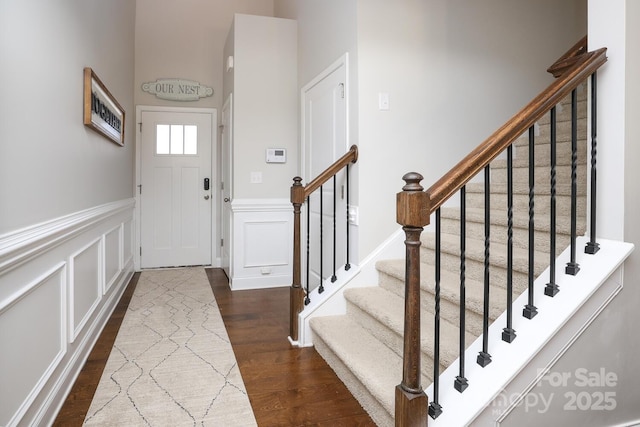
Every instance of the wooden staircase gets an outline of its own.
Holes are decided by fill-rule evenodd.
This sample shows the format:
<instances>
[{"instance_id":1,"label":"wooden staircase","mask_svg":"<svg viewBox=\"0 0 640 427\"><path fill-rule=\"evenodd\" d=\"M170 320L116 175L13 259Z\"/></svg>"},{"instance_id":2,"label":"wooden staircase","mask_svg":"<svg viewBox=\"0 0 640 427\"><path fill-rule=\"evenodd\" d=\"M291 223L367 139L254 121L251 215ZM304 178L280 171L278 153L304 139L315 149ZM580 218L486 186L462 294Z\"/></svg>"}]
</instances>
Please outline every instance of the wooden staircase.
<instances>
[{"instance_id":1,"label":"wooden staircase","mask_svg":"<svg viewBox=\"0 0 640 427\"><path fill-rule=\"evenodd\" d=\"M347 304L347 315L318 317L311 320L314 345L379 426L394 425L394 390L403 374L403 352L405 265L404 259L378 261L379 283L367 287L347 289L344 294ZM444 206L441 210L441 236L440 373L459 357L460 243L460 208ZM466 184L466 333L465 344L470 345L483 331L484 219L484 182L480 181ZM507 247L507 220L506 159L498 158L491 163L490 292L490 320L496 319L506 308ZM513 180L513 241L514 245L513 268L514 300L528 285L529 168L528 149L529 140L526 134L514 143ZM549 119L546 114L538 123L535 139L535 232L534 275L540 274L550 263L549 227L550 157ZM556 193L557 225L556 256L570 244L571 110L568 97L557 106L557 142ZM424 388L433 381L434 355L434 258L435 234L428 229L421 236L421 332L421 362L422 384ZM577 235L585 234L586 199L587 119L586 85L578 89L578 164ZM521 307L514 307L514 315L521 315ZM467 363L476 363L474 355L467 358Z\"/></svg>"}]
</instances>

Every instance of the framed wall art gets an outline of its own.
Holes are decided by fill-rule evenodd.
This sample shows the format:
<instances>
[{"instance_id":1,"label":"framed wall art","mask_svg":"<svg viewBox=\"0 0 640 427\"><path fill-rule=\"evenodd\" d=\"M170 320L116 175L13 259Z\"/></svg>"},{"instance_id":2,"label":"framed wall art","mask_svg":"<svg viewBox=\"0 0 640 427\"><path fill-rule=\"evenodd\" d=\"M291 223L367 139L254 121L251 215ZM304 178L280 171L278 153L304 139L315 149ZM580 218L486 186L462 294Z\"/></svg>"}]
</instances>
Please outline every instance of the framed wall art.
<instances>
[{"instance_id":1,"label":"framed wall art","mask_svg":"<svg viewBox=\"0 0 640 427\"><path fill-rule=\"evenodd\" d=\"M89 66L84 69L84 102L83 121L86 126L101 134L120 146L124 146L125 111Z\"/></svg>"}]
</instances>

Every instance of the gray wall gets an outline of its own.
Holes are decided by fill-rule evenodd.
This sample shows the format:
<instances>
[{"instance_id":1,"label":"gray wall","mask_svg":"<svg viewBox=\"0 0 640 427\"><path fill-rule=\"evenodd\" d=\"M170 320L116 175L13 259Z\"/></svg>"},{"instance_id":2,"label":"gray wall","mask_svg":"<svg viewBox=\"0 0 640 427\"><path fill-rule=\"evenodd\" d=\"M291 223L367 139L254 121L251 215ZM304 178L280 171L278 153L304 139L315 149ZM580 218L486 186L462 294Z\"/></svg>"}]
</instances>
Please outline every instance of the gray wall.
<instances>
[{"instance_id":1,"label":"gray wall","mask_svg":"<svg viewBox=\"0 0 640 427\"><path fill-rule=\"evenodd\" d=\"M582 0L558 2L552 0L515 2L504 0L473 2L459 0L399 1L369 0L351 1L274 0L275 15L297 19L299 23L299 84L300 88L345 52L350 54L350 143L360 145L360 159L355 169L354 202L360 206L359 259L365 257L397 228L395 221L395 194L403 185L401 178L410 169L422 173L427 187L516 112L553 79L545 70L556 59L586 33L586 2ZM382 91L390 94L390 111L378 111L378 95Z\"/></svg>"},{"instance_id":2,"label":"gray wall","mask_svg":"<svg viewBox=\"0 0 640 427\"><path fill-rule=\"evenodd\" d=\"M110 2L71 0L39 1L0 1L0 50L1 54L0 83L0 234L74 212L133 196L134 125L135 113L133 100L134 40L135 4L126 0L115 0ZM126 111L124 149L83 125L83 68L90 66Z\"/></svg>"}]
</instances>

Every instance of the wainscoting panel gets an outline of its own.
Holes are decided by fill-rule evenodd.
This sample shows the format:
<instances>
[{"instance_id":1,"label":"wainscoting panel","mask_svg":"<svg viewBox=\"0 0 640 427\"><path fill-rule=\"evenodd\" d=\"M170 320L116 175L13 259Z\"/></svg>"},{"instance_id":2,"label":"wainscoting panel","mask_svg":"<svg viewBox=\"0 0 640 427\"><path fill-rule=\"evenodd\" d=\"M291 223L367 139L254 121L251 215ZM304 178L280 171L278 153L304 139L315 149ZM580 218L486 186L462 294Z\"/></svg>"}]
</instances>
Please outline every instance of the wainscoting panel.
<instances>
[{"instance_id":1,"label":"wainscoting panel","mask_svg":"<svg viewBox=\"0 0 640 427\"><path fill-rule=\"evenodd\" d=\"M105 287L103 293L106 293L116 281L121 271L123 262L123 249L122 247L123 225L119 225L104 236L104 244L103 248L105 261L104 266L104 279Z\"/></svg>"},{"instance_id":2,"label":"wainscoting panel","mask_svg":"<svg viewBox=\"0 0 640 427\"><path fill-rule=\"evenodd\" d=\"M278 220L268 221L248 221L244 223L244 268L275 266L285 266L290 263L289 256L289 250L290 242L284 241L283 236L287 236L290 231L286 228L291 224L287 221L282 221ZM281 241L282 244L274 244Z\"/></svg>"},{"instance_id":3,"label":"wainscoting panel","mask_svg":"<svg viewBox=\"0 0 640 427\"><path fill-rule=\"evenodd\" d=\"M133 259L133 249L134 245L133 242L134 236L133 231L134 229L133 224L133 220L124 222L123 225L123 264L127 264L131 260Z\"/></svg>"},{"instance_id":4,"label":"wainscoting panel","mask_svg":"<svg viewBox=\"0 0 640 427\"><path fill-rule=\"evenodd\" d=\"M35 425L50 425L54 419L100 332L133 274L132 240L134 199L127 199L99 206L8 233L0 236L0 426Z\"/></svg>"},{"instance_id":5,"label":"wainscoting panel","mask_svg":"<svg viewBox=\"0 0 640 427\"><path fill-rule=\"evenodd\" d=\"M71 343L75 340L78 334L94 311L101 299L103 287L102 283L101 246L101 240L96 240L75 254L71 256L69 263L71 273L69 278L70 296L70 333Z\"/></svg>"},{"instance_id":6,"label":"wainscoting panel","mask_svg":"<svg viewBox=\"0 0 640 427\"><path fill-rule=\"evenodd\" d=\"M232 220L230 274L230 285L233 290L266 288L271 287L290 286L292 278L293 234L293 214L291 204L286 200L233 200L232 205Z\"/></svg>"},{"instance_id":7,"label":"wainscoting panel","mask_svg":"<svg viewBox=\"0 0 640 427\"><path fill-rule=\"evenodd\" d=\"M0 342L2 346L2 363L0 363L0 423L10 425L16 423L28 408L60 362L66 352L65 265L60 264L42 277L27 285L12 299L0 302Z\"/></svg>"}]
</instances>

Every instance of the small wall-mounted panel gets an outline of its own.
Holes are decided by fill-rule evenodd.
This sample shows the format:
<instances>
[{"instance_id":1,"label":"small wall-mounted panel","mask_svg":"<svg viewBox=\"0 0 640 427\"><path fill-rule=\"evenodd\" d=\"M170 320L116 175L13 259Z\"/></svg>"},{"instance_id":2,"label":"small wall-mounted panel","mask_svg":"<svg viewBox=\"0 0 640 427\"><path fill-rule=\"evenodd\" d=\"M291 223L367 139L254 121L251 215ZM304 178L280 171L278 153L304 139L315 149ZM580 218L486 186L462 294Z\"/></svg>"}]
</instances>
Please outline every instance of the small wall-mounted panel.
<instances>
[{"instance_id":1,"label":"small wall-mounted panel","mask_svg":"<svg viewBox=\"0 0 640 427\"><path fill-rule=\"evenodd\" d=\"M70 334L71 342L73 342L85 324L93 313L102 296L102 279L101 266L100 239L95 241L70 257L70 276L69 280L70 286L70 302L69 306L70 312Z\"/></svg>"},{"instance_id":2,"label":"small wall-mounted panel","mask_svg":"<svg viewBox=\"0 0 640 427\"><path fill-rule=\"evenodd\" d=\"M65 264L60 264L35 281L26 285L18 294L0 302L0 366L0 425L7 426L16 424L28 409L63 357L66 351L65 317Z\"/></svg>"}]
</instances>

